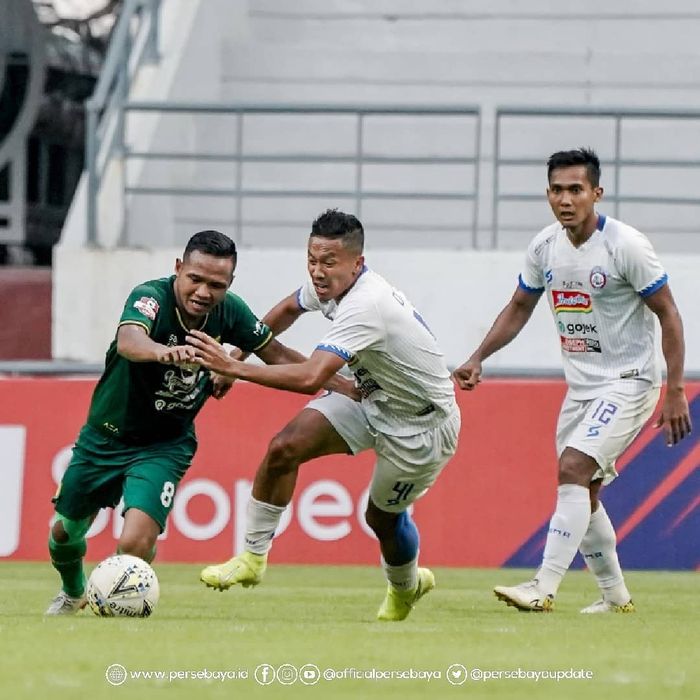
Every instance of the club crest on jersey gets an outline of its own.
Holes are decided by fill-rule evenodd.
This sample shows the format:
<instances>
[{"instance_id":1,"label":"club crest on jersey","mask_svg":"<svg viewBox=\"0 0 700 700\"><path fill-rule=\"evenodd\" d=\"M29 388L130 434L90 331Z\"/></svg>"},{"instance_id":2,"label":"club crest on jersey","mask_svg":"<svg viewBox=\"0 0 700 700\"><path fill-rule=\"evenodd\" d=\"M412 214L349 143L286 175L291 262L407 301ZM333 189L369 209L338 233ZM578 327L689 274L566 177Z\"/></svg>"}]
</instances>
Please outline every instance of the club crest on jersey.
<instances>
[{"instance_id":1,"label":"club crest on jersey","mask_svg":"<svg viewBox=\"0 0 700 700\"><path fill-rule=\"evenodd\" d=\"M557 313L567 312L586 313L590 313L592 309L591 296L584 292L569 290L552 290L552 295L554 310Z\"/></svg>"},{"instance_id":2,"label":"club crest on jersey","mask_svg":"<svg viewBox=\"0 0 700 700\"><path fill-rule=\"evenodd\" d=\"M596 266L591 270L589 278L590 283L592 288L597 289L602 289L606 285L607 281L607 276L602 267Z\"/></svg>"},{"instance_id":3,"label":"club crest on jersey","mask_svg":"<svg viewBox=\"0 0 700 700\"><path fill-rule=\"evenodd\" d=\"M152 297L142 297L132 305L142 314L151 320L155 320L156 315L159 309L159 303Z\"/></svg>"}]
</instances>

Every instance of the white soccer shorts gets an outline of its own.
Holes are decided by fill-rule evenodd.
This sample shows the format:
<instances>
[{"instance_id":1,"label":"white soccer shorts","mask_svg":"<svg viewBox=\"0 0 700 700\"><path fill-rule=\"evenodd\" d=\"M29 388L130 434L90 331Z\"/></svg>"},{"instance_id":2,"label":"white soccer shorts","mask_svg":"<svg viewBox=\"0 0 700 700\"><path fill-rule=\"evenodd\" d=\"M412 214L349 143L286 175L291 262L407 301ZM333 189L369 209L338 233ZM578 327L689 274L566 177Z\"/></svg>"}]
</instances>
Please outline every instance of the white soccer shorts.
<instances>
[{"instance_id":1,"label":"white soccer shorts","mask_svg":"<svg viewBox=\"0 0 700 700\"><path fill-rule=\"evenodd\" d=\"M368 423L361 404L341 394L328 393L309 402L306 407L316 410L323 414L348 445L354 455L368 449L374 449L377 458L370 487L370 499L380 509L387 512L401 513L426 492L456 451L461 419L458 407L441 425L416 435L396 437L376 432Z\"/></svg>"},{"instance_id":2,"label":"white soccer shorts","mask_svg":"<svg viewBox=\"0 0 700 700\"><path fill-rule=\"evenodd\" d=\"M658 402L660 391L660 387L653 387L643 393L635 395L628 395L613 391L607 391L594 399L582 401L573 400L567 394L560 412L556 435L556 454L560 457L566 447L572 447L595 459L599 467L593 477L594 481L603 478L603 484L608 484L618 476L615 466L616 460L632 442L652 414Z\"/></svg>"}]
</instances>

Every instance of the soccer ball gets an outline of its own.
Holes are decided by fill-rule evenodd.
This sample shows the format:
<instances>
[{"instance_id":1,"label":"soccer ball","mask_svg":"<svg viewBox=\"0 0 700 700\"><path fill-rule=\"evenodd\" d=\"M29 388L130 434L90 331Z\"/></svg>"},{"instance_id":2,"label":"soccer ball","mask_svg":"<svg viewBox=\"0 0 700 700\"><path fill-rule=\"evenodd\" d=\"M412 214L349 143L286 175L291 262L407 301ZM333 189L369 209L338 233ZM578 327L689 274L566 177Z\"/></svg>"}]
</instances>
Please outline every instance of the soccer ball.
<instances>
[{"instance_id":1,"label":"soccer ball","mask_svg":"<svg viewBox=\"0 0 700 700\"><path fill-rule=\"evenodd\" d=\"M123 554L110 557L104 560L92 571L87 584L87 602L94 613L99 616L106 617L124 616L129 617L149 617L159 600L159 584L155 572L147 562L135 556Z\"/></svg>"}]
</instances>

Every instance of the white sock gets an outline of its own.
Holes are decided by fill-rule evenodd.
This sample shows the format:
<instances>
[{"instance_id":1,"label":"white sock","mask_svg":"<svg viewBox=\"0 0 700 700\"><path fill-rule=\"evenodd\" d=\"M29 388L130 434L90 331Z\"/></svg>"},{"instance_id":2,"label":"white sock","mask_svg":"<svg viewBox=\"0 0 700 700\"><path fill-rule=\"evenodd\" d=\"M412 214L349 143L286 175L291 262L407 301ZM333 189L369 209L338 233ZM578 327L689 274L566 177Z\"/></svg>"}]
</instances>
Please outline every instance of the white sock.
<instances>
[{"instance_id":1,"label":"white sock","mask_svg":"<svg viewBox=\"0 0 700 700\"><path fill-rule=\"evenodd\" d=\"M416 588L418 584L417 565L418 557L411 561L402 565L396 566L389 565L382 557L381 561L386 577L389 582L395 589L405 591L411 590Z\"/></svg>"},{"instance_id":2,"label":"white sock","mask_svg":"<svg viewBox=\"0 0 700 700\"><path fill-rule=\"evenodd\" d=\"M582 541L579 549L588 568L595 577L603 595L604 599L618 605L625 605L631 597L625 585L616 549L616 533L603 504L599 502L598 508L591 516L588 529Z\"/></svg>"},{"instance_id":3,"label":"white sock","mask_svg":"<svg viewBox=\"0 0 700 700\"><path fill-rule=\"evenodd\" d=\"M555 511L551 519L541 567L536 575L541 589L547 594L556 595L559 586L564 575L570 566L588 527L591 515L589 489L583 486L572 484L563 484L558 487L558 497Z\"/></svg>"},{"instance_id":4,"label":"white sock","mask_svg":"<svg viewBox=\"0 0 700 700\"><path fill-rule=\"evenodd\" d=\"M267 553L272 545L272 539L277 528L281 517L287 506L277 506L256 500L251 496L247 506L247 526L245 536L245 549L250 552L262 555Z\"/></svg>"}]
</instances>

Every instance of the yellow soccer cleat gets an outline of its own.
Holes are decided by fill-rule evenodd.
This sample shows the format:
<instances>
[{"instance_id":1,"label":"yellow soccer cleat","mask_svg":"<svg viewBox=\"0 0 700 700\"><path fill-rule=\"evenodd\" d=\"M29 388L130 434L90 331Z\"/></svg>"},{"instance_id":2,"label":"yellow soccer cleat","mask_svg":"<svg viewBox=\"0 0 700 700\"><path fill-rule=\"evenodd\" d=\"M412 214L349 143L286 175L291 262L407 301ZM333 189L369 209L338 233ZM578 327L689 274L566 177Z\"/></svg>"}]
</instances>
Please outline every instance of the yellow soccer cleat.
<instances>
[{"instance_id":1,"label":"yellow soccer cleat","mask_svg":"<svg viewBox=\"0 0 700 700\"><path fill-rule=\"evenodd\" d=\"M203 569L199 579L209 587L223 591L234 585L239 584L246 588L258 585L261 581L267 566L267 554L260 555L249 552L245 552L222 564L209 566Z\"/></svg>"},{"instance_id":2,"label":"yellow soccer cleat","mask_svg":"<svg viewBox=\"0 0 700 700\"><path fill-rule=\"evenodd\" d=\"M435 587L435 578L433 572L426 568L418 568L417 572L418 576L418 583L416 588L408 591L401 591L396 589L390 584L389 584L386 596L380 607L377 615L377 619L383 621L399 621L404 620L415 606L416 602Z\"/></svg>"}]
</instances>

